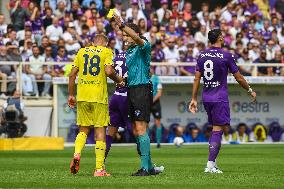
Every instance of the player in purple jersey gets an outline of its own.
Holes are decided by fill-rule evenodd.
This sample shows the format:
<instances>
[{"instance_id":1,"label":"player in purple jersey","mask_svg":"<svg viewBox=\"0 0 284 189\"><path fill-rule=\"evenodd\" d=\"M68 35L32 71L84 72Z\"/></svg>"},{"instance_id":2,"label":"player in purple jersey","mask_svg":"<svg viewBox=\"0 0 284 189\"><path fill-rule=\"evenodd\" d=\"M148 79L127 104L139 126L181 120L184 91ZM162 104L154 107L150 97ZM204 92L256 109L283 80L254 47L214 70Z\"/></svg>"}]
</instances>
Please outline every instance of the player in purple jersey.
<instances>
[{"instance_id":1,"label":"player in purple jersey","mask_svg":"<svg viewBox=\"0 0 284 189\"><path fill-rule=\"evenodd\" d=\"M208 116L208 121L213 127L209 141L209 155L207 165L205 169L205 173L223 173L216 165L216 159L220 149L223 130L224 126L230 125L230 112L228 94L227 81L228 69L233 74L236 80L252 97L254 102L256 99L256 94L248 84L242 75L241 75L235 62L234 56L221 48L224 43L224 38L220 29L213 29L208 34L208 38L212 46L212 47L200 53L199 57L197 61L196 70L192 94L192 99L189 105L189 109L192 113L196 113L197 109L197 94L201 77L203 77L203 89L202 98L203 104Z\"/></svg>"},{"instance_id":2,"label":"player in purple jersey","mask_svg":"<svg viewBox=\"0 0 284 189\"><path fill-rule=\"evenodd\" d=\"M32 32L34 36L35 40L38 45L41 45L42 34L44 33L43 21L40 16L40 9L39 11L38 7L35 7L32 14L30 18L32 25Z\"/></svg>"},{"instance_id":3,"label":"player in purple jersey","mask_svg":"<svg viewBox=\"0 0 284 189\"><path fill-rule=\"evenodd\" d=\"M116 89L114 93L109 102L110 125L107 129L106 142L106 149L105 158L106 160L109 150L110 150L113 139L113 138L118 131L119 126L120 127L124 128L128 128L132 125L128 118L128 104L127 91L127 87L116 87ZM116 73L117 74L125 79L127 76L126 57L126 53L127 52L123 51L115 56L114 61L114 66ZM123 47L125 51L128 47L124 42Z\"/></svg>"}]
</instances>

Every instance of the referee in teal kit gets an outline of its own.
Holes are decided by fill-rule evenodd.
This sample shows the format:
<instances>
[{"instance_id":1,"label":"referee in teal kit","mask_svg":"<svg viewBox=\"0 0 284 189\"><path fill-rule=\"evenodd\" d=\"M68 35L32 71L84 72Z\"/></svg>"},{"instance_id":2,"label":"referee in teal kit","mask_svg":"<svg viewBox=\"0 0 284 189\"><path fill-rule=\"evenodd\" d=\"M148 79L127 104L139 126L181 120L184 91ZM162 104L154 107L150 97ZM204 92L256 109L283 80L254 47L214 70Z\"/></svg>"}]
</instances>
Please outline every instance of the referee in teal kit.
<instances>
[{"instance_id":1,"label":"referee in teal kit","mask_svg":"<svg viewBox=\"0 0 284 189\"><path fill-rule=\"evenodd\" d=\"M127 82L129 90L128 95L129 104L128 105L130 120L132 123L133 133L136 138L137 150L141 160L140 169L136 172L131 175L134 176L143 176L156 175L164 171L164 166L158 167L153 166L151 158L150 149L150 139L147 133L148 124L150 120L151 108L152 103L153 99L151 79L150 72L151 50L151 44L142 36L139 28L136 24L132 23L128 23L126 24L122 22L120 17L114 14L114 18L116 23L123 32L123 40L129 47L126 53L126 63L128 71L128 75Z\"/></svg>"}]
</instances>

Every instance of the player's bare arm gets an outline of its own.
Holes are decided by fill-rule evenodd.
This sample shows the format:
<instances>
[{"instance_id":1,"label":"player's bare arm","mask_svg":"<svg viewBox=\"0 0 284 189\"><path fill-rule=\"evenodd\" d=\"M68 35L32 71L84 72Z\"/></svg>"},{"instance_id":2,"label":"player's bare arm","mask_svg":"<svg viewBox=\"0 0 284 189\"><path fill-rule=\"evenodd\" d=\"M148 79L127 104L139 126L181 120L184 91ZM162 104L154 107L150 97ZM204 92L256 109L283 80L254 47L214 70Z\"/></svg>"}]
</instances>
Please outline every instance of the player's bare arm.
<instances>
[{"instance_id":1,"label":"player's bare arm","mask_svg":"<svg viewBox=\"0 0 284 189\"><path fill-rule=\"evenodd\" d=\"M145 45L144 44L143 38L142 40L137 33L132 29L126 25L122 22L120 17L118 15L114 14L114 18L117 24L122 31L123 31L133 39L137 45L141 46Z\"/></svg>"},{"instance_id":2,"label":"player's bare arm","mask_svg":"<svg viewBox=\"0 0 284 189\"><path fill-rule=\"evenodd\" d=\"M248 92L251 96L253 100L254 103L256 100L256 92L252 90L252 89L249 85L241 73L240 75L240 72L236 72L234 75L234 76L236 80L244 89L248 91Z\"/></svg>"},{"instance_id":3,"label":"player's bare arm","mask_svg":"<svg viewBox=\"0 0 284 189\"><path fill-rule=\"evenodd\" d=\"M117 83L119 87L123 87L125 86L125 82L124 82L123 78L117 75L114 68L111 66L107 66L106 65L105 70L106 75L116 83Z\"/></svg>"},{"instance_id":4,"label":"player's bare arm","mask_svg":"<svg viewBox=\"0 0 284 189\"><path fill-rule=\"evenodd\" d=\"M76 104L76 99L74 95L75 91L74 93L75 89L75 81L79 70L78 69L73 67L69 76L69 84L68 89L69 91L68 104L70 108L74 108Z\"/></svg>"},{"instance_id":5,"label":"player's bare arm","mask_svg":"<svg viewBox=\"0 0 284 189\"><path fill-rule=\"evenodd\" d=\"M157 91L157 95L153 98L153 102L155 102L159 100L162 95L162 89L160 89Z\"/></svg>"},{"instance_id":6,"label":"player's bare arm","mask_svg":"<svg viewBox=\"0 0 284 189\"><path fill-rule=\"evenodd\" d=\"M196 71L195 76L194 82L193 84L192 99L189 105L189 109L191 113L196 113L197 109L197 95L200 82L201 78L201 73L198 71Z\"/></svg>"}]
</instances>

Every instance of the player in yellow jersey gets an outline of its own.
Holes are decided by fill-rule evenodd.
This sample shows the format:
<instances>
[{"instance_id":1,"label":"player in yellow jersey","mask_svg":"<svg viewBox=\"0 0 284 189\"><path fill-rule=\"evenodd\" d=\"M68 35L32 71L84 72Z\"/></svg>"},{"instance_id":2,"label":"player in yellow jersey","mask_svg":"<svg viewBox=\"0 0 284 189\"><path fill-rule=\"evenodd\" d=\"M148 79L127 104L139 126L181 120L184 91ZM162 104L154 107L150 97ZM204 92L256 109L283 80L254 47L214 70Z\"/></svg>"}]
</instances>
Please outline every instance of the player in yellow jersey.
<instances>
[{"instance_id":1,"label":"player in yellow jersey","mask_svg":"<svg viewBox=\"0 0 284 189\"><path fill-rule=\"evenodd\" d=\"M122 78L116 75L113 65L113 53L110 49L106 48L109 39L104 35L96 35L94 38L94 46L83 48L80 49L75 58L69 78L69 94L68 103L71 108L74 108L77 101L77 124L80 129L75 141L75 153L70 165L70 169L71 173L75 174L78 172L81 152L86 142L87 136L90 130L90 126L95 126L95 135L96 143L95 147L96 159L96 168L94 172L94 176L109 176L104 167L104 160L106 145L105 141L106 135L106 128L109 123L108 101L107 84L107 77L111 78L114 82L123 87L125 84ZM74 95L76 75L78 75L77 95L77 100Z\"/></svg>"}]
</instances>

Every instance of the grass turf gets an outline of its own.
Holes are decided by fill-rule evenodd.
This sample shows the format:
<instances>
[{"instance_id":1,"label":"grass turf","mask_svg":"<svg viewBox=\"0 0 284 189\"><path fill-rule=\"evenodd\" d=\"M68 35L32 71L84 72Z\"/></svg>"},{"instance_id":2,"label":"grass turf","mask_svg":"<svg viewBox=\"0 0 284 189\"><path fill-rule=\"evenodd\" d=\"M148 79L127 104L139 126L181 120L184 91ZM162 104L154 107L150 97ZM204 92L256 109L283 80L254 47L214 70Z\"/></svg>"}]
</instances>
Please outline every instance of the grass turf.
<instances>
[{"instance_id":1,"label":"grass turf","mask_svg":"<svg viewBox=\"0 0 284 189\"><path fill-rule=\"evenodd\" d=\"M221 175L203 174L204 167L207 160L207 145L198 145L196 146L183 146L178 149L173 146L164 146L160 149L152 148L152 154L154 162L158 164L163 164L166 168L165 173L157 176L143 177L130 177L129 175L138 169L139 164L139 160L136 154L136 150L134 146L128 147L112 147L107 163L107 169L112 175L111 177L95 178L92 175L95 162L93 148L89 147L84 149L79 173L74 176L69 173L69 163L73 152L73 148L68 148L62 151L40 151L28 152L24 151L0 152L0 188L109 188L168 188L177 189L182 188L231 189L244 188L248 189L259 188L275 188L284 189L284 145L223 145L221 153L218 162L219 167L225 172Z\"/></svg>"}]
</instances>

